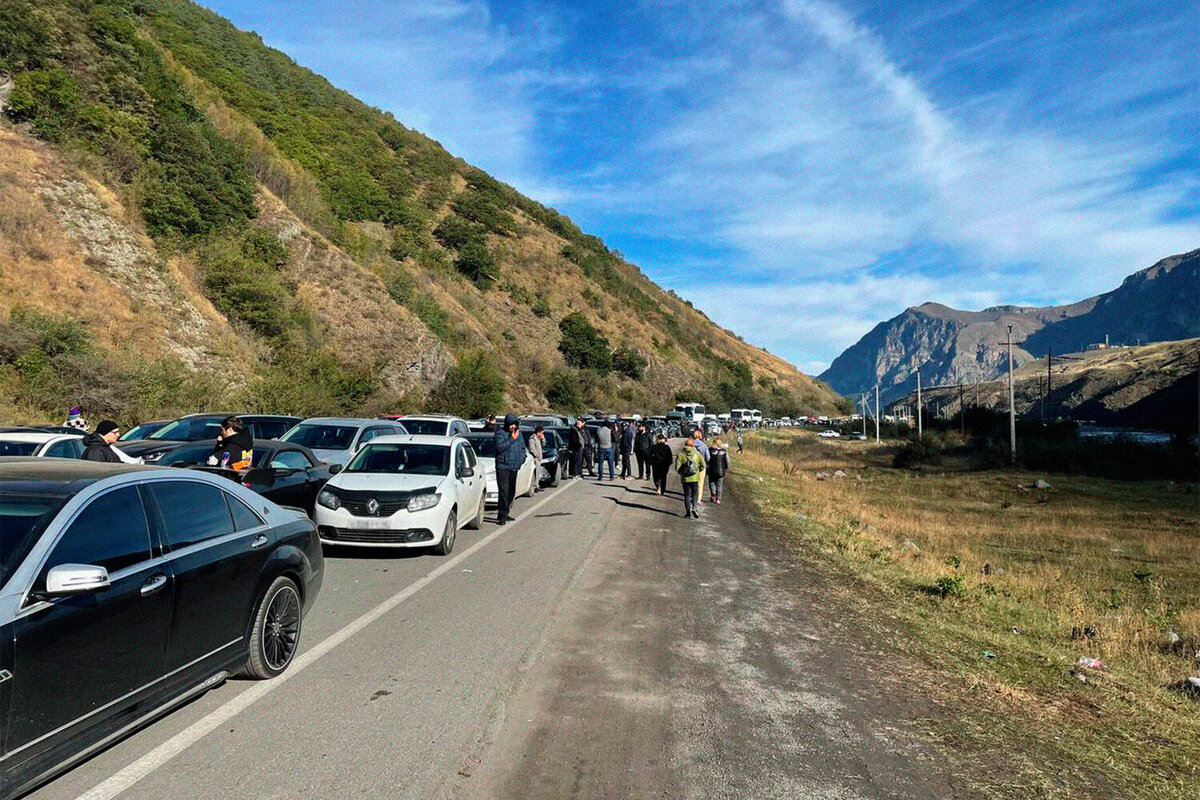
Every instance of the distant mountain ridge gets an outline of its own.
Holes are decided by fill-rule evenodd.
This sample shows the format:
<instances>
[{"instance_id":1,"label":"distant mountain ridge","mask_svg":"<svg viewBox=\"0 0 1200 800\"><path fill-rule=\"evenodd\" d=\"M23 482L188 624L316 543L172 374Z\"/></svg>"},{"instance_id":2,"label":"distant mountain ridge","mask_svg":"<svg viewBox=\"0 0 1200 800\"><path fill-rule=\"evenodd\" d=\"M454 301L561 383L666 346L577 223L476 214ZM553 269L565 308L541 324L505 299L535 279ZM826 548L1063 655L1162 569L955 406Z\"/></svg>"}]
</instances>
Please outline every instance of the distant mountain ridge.
<instances>
[{"instance_id":1,"label":"distant mountain ridge","mask_svg":"<svg viewBox=\"0 0 1200 800\"><path fill-rule=\"evenodd\" d=\"M1048 355L1080 351L1093 344L1129 345L1179 340L1200 336L1200 249L1166 258L1127 277L1117 289L1072 304L1044 307L1001 305L978 311L962 311L932 302L913 307L880 324L845 351L818 377L839 392L851 396L871 390L878 383L884 400L897 398L915 389L918 368L923 386L987 381L1005 370L1007 325L1013 325L1013 358L1017 366Z\"/></svg>"}]
</instances>

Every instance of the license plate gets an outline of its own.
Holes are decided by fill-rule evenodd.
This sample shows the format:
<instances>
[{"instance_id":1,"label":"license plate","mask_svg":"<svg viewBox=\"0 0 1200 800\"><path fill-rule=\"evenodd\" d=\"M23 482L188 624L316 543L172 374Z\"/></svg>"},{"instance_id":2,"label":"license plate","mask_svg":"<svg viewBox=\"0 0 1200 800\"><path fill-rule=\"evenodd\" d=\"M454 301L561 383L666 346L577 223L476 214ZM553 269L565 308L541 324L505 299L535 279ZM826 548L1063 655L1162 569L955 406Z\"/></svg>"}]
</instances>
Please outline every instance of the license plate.
<instances>
[{"instance_id":1,"label":"license plate","mask_svg":"<svg viewBox=\"0 0 1200 800\"><path fill-rule=\"evenodd\" d=\"M379 530L388 529L394 527L389 518L355 518L353 525L346 527L350 530L356 529L373 530Z\"/></svg>"}]
</instances>

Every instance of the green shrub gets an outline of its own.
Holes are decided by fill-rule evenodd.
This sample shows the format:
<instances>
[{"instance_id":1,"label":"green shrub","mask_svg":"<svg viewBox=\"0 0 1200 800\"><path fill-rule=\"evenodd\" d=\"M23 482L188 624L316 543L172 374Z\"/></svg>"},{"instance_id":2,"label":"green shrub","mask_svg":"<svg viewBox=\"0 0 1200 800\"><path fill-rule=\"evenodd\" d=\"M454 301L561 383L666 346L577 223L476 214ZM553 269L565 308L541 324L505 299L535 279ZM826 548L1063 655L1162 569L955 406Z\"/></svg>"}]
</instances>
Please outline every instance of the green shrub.
<instances>
[{"instance_id":1,"label":"green shrub","mask_svg":"<svg viewBox=\"0 0 1200 800\"><path fill-rule=\"evenodd\" d=\"M568 365L600 372L609 372L612 366L612 354L608 341L587 319L581 312L575 312L561 319L559 325L561 338L558 349L562 352Z\"/></svg>"},{"instance_id":2,"label":"green shrub","mask_svg":"<svg viewBox=\"0 0 1200 800\"><path fill-rule=\"evenodd\" d=\"M618 373L634 380L639 380L643 377L644 371L648 364L648 360L637 351L629 347L623 346L613 351L611 358L612 369Z\"/></svg>"},{"instance_id":3,"label":"green shrub","mask_svg":"<svg viewBox=\"0 0 1200 800\"><path fill-rule=\"evenodd\" d=\"M463 247L454 263L456 270L472 281L476 286L482 289L488 288L497 276L497 265L494 257L485 243L472 241Z\"/></svg>"},{"instance_id":4,"label":"green shrub","mask_svg":"<svg viewBox=\"0 0 1200 800\"><path fill-rule=\"evenodd\" d=\"M543 318L550 316L552 310L547 298L544 294L539 293L531 305L531 310L534 315L538 317Z\"/></svg>"},{"instance_id":5,"label":"green shrub","mask_svg":"<svg viewBox=\"0 0 1200 800\"><path fill-rule=\"evenodd\" d=\"M896 468L911 469L921 465L929 465L934 466L942 464L942 443L932 435L927 433L920 437L914 437L900 447L894 456L893 463Z\"/></svg>"},{"instance_id":6,"label":"green shrub","mask_svg":"<svg viewBox=\"0 0 1200 800\"><path fill-rule=\"evenodd\" d=\"M465 356L430 393L427 404L432 409L465 417L481 417L502 407L504 402L505 380L498 367L487 353L477 352Z\"/></svg>"},{"instance_id":7,"label":"green shrub","mask_svg":"<svg viewBox=\"0 0 1200 800\"><path fill-rule=\"evenodd\" d=\"M551 371L544 392L547 401L552 409L561 411L574 412L581 410L583 403L583 389L578 374L571 369L557 368Z\"/></svg>"}]
</instances>

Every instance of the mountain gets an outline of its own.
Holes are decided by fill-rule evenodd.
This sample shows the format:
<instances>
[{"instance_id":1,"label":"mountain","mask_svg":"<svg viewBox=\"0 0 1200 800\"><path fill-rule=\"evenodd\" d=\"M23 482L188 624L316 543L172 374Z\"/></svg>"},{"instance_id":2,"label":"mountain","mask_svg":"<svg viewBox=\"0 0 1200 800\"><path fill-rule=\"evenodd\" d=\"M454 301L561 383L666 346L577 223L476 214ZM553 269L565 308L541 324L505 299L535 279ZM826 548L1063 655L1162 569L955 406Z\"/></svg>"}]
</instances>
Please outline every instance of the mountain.
<instances>
[{"instance_id":1,"label":"mountain","mask_svg":"<svg viewBox=\"0 0 1200 800\"><path fill-rule=\"evenodd\" d=\"M1200 338L1088 351L1070 360L1053 360L1052 366L1045 357L1028 363L1014 371L1014 398L1018 415L1032 419L1053 419L1061 416L1106 425L1152 428L1196 434L1198 393L1200 386ZM960 397L965 404L1006 411L1008 405L1006 377L957 390L953 388L931 389L921 397L926 408L949 416L958 412Z\"/></svg>"},{"instance_id":2,"label":"mountain","mask_svg":"<svg viewBox=\"0 0 1200 800\"><path fill-rule=\"evenodd\" d=\"M662 409L685 397L714 406L754 406L779 413L831 412L840 400L829 388L719 326L565 217L445 151L438 143L364 104L222 18L186 0L6 0L0 4L0 369L0 419L45 419L81 403L89 416L150 417L203 408L268 409L302 414L412 410L450 401L462 413L485 401L521 410L556 408Z\"/></svg>"},{"instance_id":3,"label":"mountain","mask_svg":"<svg viewBox=\"0 0 1200 800\"><path fill-rule=\"evenodd\" d=\"M1047 355L1079 352L1094 344L1132 345L1200 336L1200 249L1167 258L1126 278L1118 289L1069 305L1045 307L997 306L977 312L959 311L933 302L914 307L879 325L839 356L819 378L846 396L869 391L879 382L882 398L892 400L914 390L918 368L923 386L984 382L1006 371L1008 325L1013 325L1013 363L1018 366Z\"/></svg>"}]
</instances>

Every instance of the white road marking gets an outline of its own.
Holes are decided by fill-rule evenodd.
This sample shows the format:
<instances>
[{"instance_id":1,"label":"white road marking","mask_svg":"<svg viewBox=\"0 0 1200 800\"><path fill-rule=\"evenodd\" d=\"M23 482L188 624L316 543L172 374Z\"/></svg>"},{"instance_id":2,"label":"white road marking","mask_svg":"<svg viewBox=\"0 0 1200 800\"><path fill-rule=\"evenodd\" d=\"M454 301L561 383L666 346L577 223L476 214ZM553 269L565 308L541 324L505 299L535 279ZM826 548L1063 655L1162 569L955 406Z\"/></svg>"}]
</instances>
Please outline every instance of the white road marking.
<instances>
[{"instance_id":1,"label":"white road marking","mask_svg":"<svg viewBox=\"0 0 1200 800\"><path fill-rule=\"evenodd\" d=\"M571 488L578 481L570 481L520 514L509 524L498 528L469 548L446 562L320 642L310 650L298 656L284 673L274 679L257 683L85 793L78 796L77 800L112 800L187 749L213 730L225 724L375 621L389 612L504 533L509 531L559 494Z\"/></svg>"}]
</instances>

